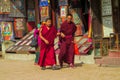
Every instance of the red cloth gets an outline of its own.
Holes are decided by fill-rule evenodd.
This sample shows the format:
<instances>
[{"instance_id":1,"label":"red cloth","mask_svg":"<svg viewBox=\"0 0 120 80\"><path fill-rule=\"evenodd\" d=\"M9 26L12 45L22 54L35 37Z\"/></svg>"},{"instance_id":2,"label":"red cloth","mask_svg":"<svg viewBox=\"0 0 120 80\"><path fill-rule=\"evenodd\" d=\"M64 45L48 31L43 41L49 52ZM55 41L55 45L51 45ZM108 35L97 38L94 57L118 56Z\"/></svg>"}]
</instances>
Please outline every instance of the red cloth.
<instances>
[{"instance_id":1,"label":"red cloth","mask_svg":"<svg viewBox=\"0 0 120 80\"><path fill-rule=\"evenodd\" d=\"M78 46L77 44L74 44L75 54L78 55L79 55L79 51Z\"/></svg>"},{"instance_id":2,"label":"red cloth","mask_svg":"<svg viewBox=\"0 0 120 80\"><path fill-rule=\"evenodd\" d=\"M70 37L61 38L60 36L60 44L61 42L60 49L59 60L61 67L63 63L64 62L65 62L69 64L72 63L74 64L74 51L75 53L74 49L74 45L73 40L74 42L74 36L76 29L76 27L74 23L73 22L69 23L66 21L61 25L60 32L63 32L61 33L65 34L65 36L72 36Z\"/></svg>"},{"instance_id":3,"label":"red cloth","mask_svg":"<svg viewBox=\"0 0 120 80\"><path fill-rule=\"evenodd\" d=\"M42 39L41 41L41 45L39 46L41 46L40 53L40 57L38 63L41 67L46 66L54 66L52 65L56 64L56 60L54 46L54 40L56 36L57 32L57 31L54 26L50 26L52 27L48 30L46 26L42 26L42 36L49 41L49 44L48 45L46 44L45 43Z\"/></svg>"},{"instance_id":4,"label":"red cloth","mask_svg":"<svg viewBox=\"0 0 120 80\"><path fill-rule=\"evenodd\" d=\"M28 32L29 32L33 30L35 26L35 22L27 22L27 24Z\"/></svg>"}]
</instances>

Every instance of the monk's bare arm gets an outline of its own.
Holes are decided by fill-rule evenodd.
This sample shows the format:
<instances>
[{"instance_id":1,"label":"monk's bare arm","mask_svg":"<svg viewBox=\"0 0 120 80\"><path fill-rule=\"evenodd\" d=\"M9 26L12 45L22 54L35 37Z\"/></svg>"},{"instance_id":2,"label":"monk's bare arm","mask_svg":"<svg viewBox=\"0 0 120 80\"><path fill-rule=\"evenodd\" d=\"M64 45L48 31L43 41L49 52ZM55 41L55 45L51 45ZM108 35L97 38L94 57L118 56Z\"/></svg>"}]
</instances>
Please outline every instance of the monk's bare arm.
<instances>
[{"instance_id":1,"label":"monk's bare arm","mask_svg":"<svg viewBox=\"0 0 120 80\"><path fill-rule=\"evenodd\" d=\"M49 44L48 40L47 40L43 37L41 32L42 30L42 28L40 28L40 36L41 40L42 40L47 44Z\"/></svg>"}]
</instances>

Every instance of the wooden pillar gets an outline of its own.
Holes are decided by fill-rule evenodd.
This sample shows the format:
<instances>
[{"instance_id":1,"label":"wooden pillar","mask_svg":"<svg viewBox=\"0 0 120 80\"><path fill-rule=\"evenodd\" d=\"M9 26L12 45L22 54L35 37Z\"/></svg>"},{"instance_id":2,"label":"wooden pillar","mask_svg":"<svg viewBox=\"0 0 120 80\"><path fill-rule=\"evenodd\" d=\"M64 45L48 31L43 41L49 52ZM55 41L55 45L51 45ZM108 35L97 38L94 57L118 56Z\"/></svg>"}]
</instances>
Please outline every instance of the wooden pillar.
<instances>
[{"instance_id":1,"label":"wooden pillar","mask_svg":"<svg viewBox=\"0 0 120 80\"><path fill-rule=\"evenodd\" d=\"M39 16L39 1L37 0L35 0L35 22L36 26L40 21Z\"/></svg>"},{"instance_id":2,"label":"wooden pillar","mask_svg":"<svg viewBox=\"0 0 120 80\"><path fill-rule=\"evenodd\" d=\"M94 38L102 38L102 34L103 36L102 31L102 25L101 14L102 16L101 11L101 0L91 0L91 6L93 14L92 21L92 26L93 34Z\"/></svg>"},{"instance_id":3,"label":"wooden pillar","mask_svg":"<svg viewBox=\"0 0 120 80\"><path fill-rule=\"evenodd\" d=\"M55 7L55 1L53 0L51 0L51 4L52 14L52 22L55 27L56 25L56 20Z\"/></svg>"}]
</instances>

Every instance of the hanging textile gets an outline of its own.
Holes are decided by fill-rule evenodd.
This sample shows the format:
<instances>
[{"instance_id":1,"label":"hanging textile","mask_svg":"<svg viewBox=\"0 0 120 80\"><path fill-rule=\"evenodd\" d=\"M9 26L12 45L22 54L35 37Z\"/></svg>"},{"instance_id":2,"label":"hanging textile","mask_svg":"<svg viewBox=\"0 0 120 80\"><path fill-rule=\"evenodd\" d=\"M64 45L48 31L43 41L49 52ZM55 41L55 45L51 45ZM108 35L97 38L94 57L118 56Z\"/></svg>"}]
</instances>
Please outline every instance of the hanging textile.
<instances>
[{"instance_id":1,"label":"hanging textile","mask_svg":"<svg viewBox=\"0 0 120 80\"><path fill-rule=\"evenodd\" d=\"M49 7L47 6L43 7L40 7L40 9L41 21L45 21L47 17L48 18L49 18L49 14L50 16L49 11Z\"/></svg>"},{"instance_id":2,"label":"hanging textile","mask_svg":"<svg viewBox=\"0 0 120 80\"><path fill-rule=\"evenodd\" d=\"M3 39L4 40L11 40L11 38L13 33L13 29L12 26L13 28L12 22L0 22L1 31Z\"/></svg>"},{"instance_id":3,"label":"hanging textile","mask_svg":"<svg viewBox=\"0 0 120 80\"><path fill-rule=\"evenodd\" d=\"M28 12L28 21L30 22L31 21L35 21L35 10L33 9L29 9Z\"/></svg>"},{"instance_id":4,"label":"hanging textile","mask_svg":"<svg viewBox=\"0 0 120 80\"><path fill-rule=\"evenodd\" d=\"M21 18L16 18L14 22L14 24L15 34L16 38L22 38L25 30L25 19Z\"/></svg>"},{"instance_id":5,"label":"hanging textile","mask_svg":"<svg viewBox=\"0 0 120 80\"><path fill-rule=\"evenodd\" d=\"M83 35L85 32L84 25L81 19L75 9L71 9L70 11L73 16L73 21L75 24L77 28L76 32L75 33L76 36Z\"/></svg>"}]
</instances>

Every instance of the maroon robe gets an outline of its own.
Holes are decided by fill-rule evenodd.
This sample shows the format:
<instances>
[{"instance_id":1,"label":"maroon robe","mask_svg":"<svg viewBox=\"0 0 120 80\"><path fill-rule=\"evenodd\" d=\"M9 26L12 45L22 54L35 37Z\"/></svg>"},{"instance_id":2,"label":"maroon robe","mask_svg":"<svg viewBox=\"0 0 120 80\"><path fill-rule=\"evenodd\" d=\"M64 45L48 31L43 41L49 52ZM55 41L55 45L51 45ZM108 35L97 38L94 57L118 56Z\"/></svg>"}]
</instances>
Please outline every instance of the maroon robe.
<instances>
[{"instance_id":1,"label":"maroon robe","mask_svg":"<svg viewBox=\"0 0 120 80\"><path fill-rule=\"evenodd\" d=\"M56 36L57 32L56 28L53 26L48 30L46 26L42 26L42 32L41 33L43 37L49 41L49 42L48 46L42 39L41 42L40 48L41 46L40 53L40 57L38 63L41 67L50 66L54 66L52 65L56 64L56 60L54 48L54 40Z\"/></svg>"},{"instance_id":2,"label":"maroon robe","mask_svg":"<svg viewBox=\"0 0 120 80\"><path fill-rule=\"evenodd\" d=\"M64 34L65 34L65 38L60 37L60 41L61 43L60 48L59 61L59 62L62 67L63 62L65 62L69 64L72 64L70 63L74 64L74 51L75 53L74 48L74 41L73 43L74 39L74 35L76 30L76 27L74 23L72 22L68 23L66 20L61 26L60 31L61 32Z\"/></svg>"}]
</instances>

